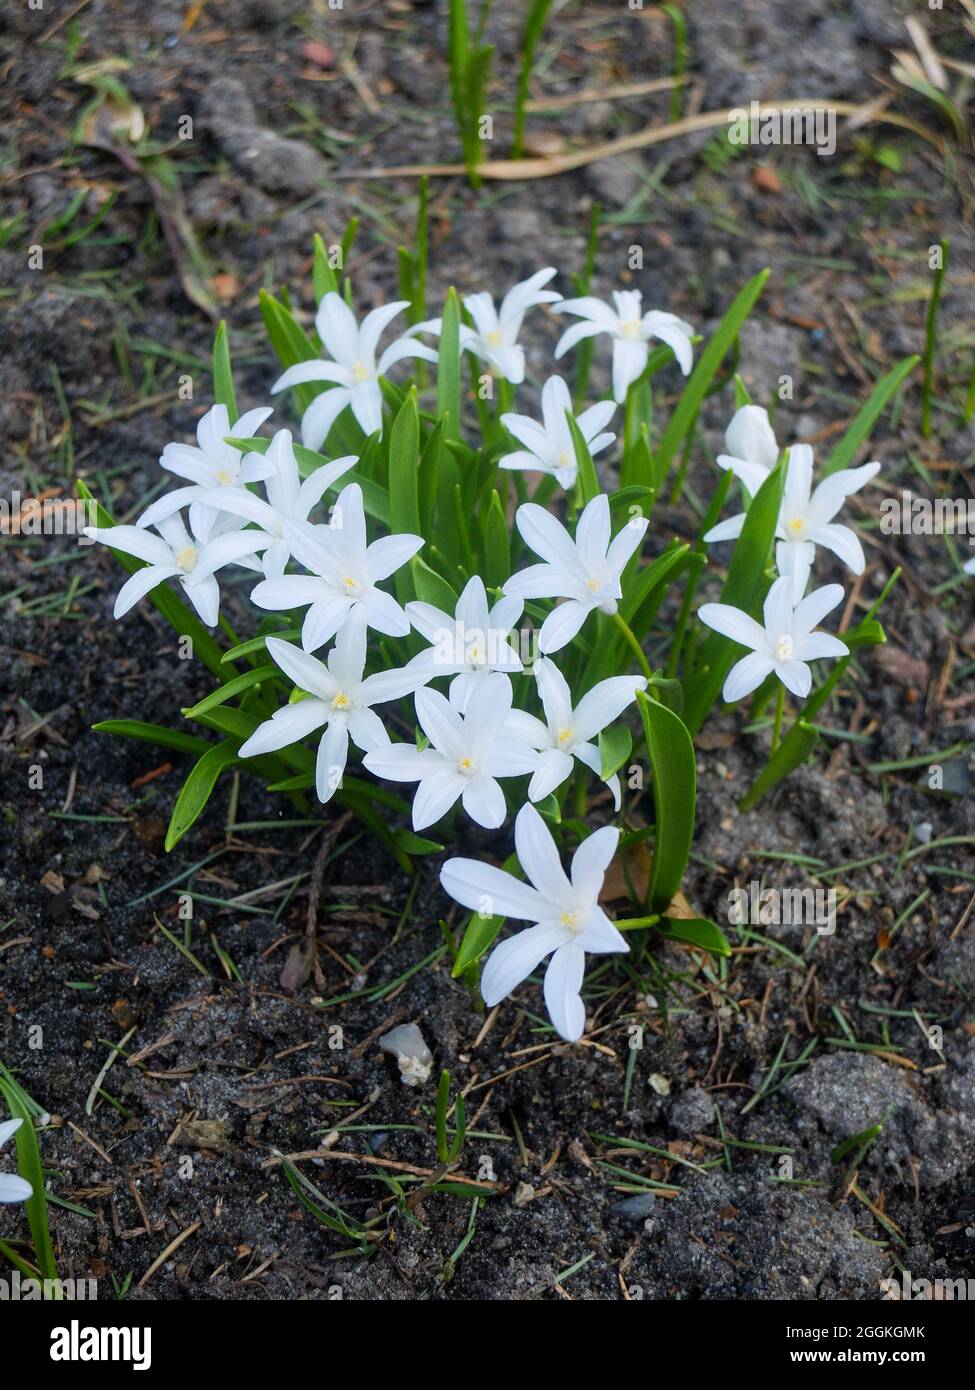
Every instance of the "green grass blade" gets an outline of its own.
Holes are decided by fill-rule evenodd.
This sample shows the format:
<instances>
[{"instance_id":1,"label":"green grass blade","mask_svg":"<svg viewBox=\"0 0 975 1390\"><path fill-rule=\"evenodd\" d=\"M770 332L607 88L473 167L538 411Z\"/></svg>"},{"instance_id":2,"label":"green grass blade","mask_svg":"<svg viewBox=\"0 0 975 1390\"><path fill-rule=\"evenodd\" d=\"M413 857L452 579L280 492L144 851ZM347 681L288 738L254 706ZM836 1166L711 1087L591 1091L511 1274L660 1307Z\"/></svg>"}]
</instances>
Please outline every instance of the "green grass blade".
<instances>
[{"instance_id":1,"label":"green grass blade","mask_svg":"<svg viewBox=\"0 0 975 1390\"><path fill-rule=\"evenodd\" d=\"M639 691L637 697L644 725L651 770L655 808L655 843L647 904L650 911L662 911L668 907L680 887L690 851L694 827L696 795L696 761L691 737L681 718L665 706Z\"/></svg>"}]
</instances>

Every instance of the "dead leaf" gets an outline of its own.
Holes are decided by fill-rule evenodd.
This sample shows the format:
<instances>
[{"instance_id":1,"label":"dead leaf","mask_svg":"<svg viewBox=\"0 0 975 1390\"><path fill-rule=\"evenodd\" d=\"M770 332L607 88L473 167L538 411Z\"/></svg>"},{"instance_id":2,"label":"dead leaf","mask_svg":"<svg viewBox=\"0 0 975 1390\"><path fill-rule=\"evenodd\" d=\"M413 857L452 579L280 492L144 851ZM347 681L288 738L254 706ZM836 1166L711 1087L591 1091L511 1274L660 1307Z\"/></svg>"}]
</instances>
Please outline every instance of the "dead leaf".
<instances>
[{"instance_id":1,"label":"dead leaf","mask_svg":"<svg viewBox=\"0 0 975 1390\"><path fill-rule=\"evenodd\" d=\"M628 846L623 853L615 857L606 873L600 898L602 903L611 903L629 899L631 890L640 901L645 900L649 888L652 865L652 856L645 842L639 841Z\"/></svg>"},{"instance_id":2,"label":"dead leaf","mask_svg":"<svg viewBox=\"0 0 975 1390\"><path fill-rule=\"evenodd\" d=\"M49 870L42 877L40 881L41 886L44 886L50 893L59 894L63 892L65 887L64 880L62 876L53 871Z\"/></svg>"},{"instance_id":3,"label":"dead leaf","mask_svg":"<svg viewBox=\"0 0 975 1390\"><path fill-rule=\"evenodd\" d=\"M877 648L874 653L874 659L887 675L900 684L907 686L926 686L930 676L930 668L927 662L920 658L911 655L901 648L887 644Z\"/></svg>"}]
</instances>

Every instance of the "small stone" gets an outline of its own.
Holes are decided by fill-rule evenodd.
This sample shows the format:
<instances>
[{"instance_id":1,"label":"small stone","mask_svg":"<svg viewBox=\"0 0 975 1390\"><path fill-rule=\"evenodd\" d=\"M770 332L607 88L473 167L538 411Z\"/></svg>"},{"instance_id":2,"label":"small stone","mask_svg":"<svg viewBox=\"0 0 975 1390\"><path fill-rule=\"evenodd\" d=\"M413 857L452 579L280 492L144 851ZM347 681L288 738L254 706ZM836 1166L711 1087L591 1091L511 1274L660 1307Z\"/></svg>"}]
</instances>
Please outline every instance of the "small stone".
<instances>
[{"instance_id":1,"label":"small stone","mask_svg":"<svg viewBox=\"0 0 975 1390\"><path fill-rule=\"evenodd\" d=\"M671 1089L671 1084L668 1078L658 1072L650 1073L649 1081L652 1088L656 1093L662 1096L669 1096Z\"/></svg>"},{"instance_id":2,"label":"small stone","mask_svg":"<svg viewBox=\"0 0 975 1390\"><path fill-rule=\"evenodd\" d=\"M709 1129L714 1124L714 1104L708 1093L700 1087L693 1087L679 1094L670 1109L670 1119L672 1126L682 1134L690 1136Z\"/></svg>"},{"instance_id":3,"label":"small stone","mask_svg":"<svg viewBox=\"0 0 975 1390\"><path fill-rule=\"evenodd\" d=\"M535 1197L535 1189L530 1184L523 1182L519 1182L516 1187L512 1200L515 1207L522 1208L528 1205Z\"/></svg>"},{"instance_id":4,"label":"small stone","mask_svg":"<svg viewBox=\"0 0 975 1390\"><path fill-rule=\"evenodd\" d=\"M609 1209L609 1215L618 1217L636 1222L644 1220L652 1214L656 1201L655 1195L650 1192L635 1195L614 1203Z\"/></svg>"},{"instance_id":5,"label":"small stone","mask_svg":"<svg viewBox=\"0 0 975 1390\"><path fill-rule=\"evenodd\" d=\"M933 835L933 825L929 822L921 822L914 827L914 835L917 842L921 844L929 844Z\"/></svg>"},{"instance_id":6,"label":"small stone","mask_svg":"<svg viewBox=\"0 0 975 1390\"><path fill-rule=\"evenodd\" d=\"M417 1086L429 1080L433 1065L433 1057L417 1025L411 1023L398 1026L379 1039L380 1048L396 1058L403 1082L407 1086Z\"/></svg>"}]
</instances>

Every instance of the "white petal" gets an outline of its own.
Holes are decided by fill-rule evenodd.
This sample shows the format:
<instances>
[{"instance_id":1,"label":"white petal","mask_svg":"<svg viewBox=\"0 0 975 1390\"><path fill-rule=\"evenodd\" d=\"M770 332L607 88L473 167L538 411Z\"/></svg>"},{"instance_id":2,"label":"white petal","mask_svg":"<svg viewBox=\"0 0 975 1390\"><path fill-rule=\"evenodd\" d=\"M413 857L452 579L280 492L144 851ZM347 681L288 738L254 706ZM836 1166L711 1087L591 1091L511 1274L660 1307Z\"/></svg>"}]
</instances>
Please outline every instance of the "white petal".
<instances>
[{"instance_id":1,"label":"white petal","mask_svg":"<svg viewBox=\"0 0 975 1390\"><path fill-rule=\"evenodd\" d=\"M113 616L117 620L124 616L132 607L167 578L174 577L181 572L177 566L171 564L167 566L144 566L131 575L121 587L115 601Z\"/></svg>"},{"instance_id":2,"label":"white petal","mask_svg":"<svg viewBox=\"0 0 975 1390\"><path fill-rule=\"evenodd\" d=\"M816 632L796 640L795 653L798 660L805 662L822 658L835 657L839 658L848 654L849 650L845 643L838 638L828 633Z\"/></svg>"},{"instance_id":3,"label":"white petal","mask_svg":"<svg viewBox=\"0 0 975 1390\"><path fill-rule=\"evenodd\" d=\"M516 816L514 831L515 846L519 861L527 876L542 896L560 913L575 906L572 888L562 866L553 838L541 816L531 804L525 804Z\"/></svg>"},{"instance_id":4,"label":"white petal","mask_svg":"<svg viewBox=\"0 0 975 1390\"><path fill-rule=\"evenodd\" d=\"M23 1118L20 1117L0 1122L0 1147L7 1143L12 1136L19 1130L23 1123Z\"/></svg>"},{"instance_id":5,"label":"white petal","mask_svg":"<svg viewBox=\"0 0 975 1390\"><path fill-rule=\"evenodd\" d=\"M699 619L714 630L742 645L764 653L768 650L768 640L764 629L757 622L742 611L730 605L715 603L706 603L698 611Z\"/></svg>"},{"instance_id":6,"label":"white petal","mask_svg":"<svg viewBox=\"0 0 975 1390\"><path fill-rule=\"evenodd\" d=\"M775 467L779 451L774 432L770 424L767 411L762 407L749 404L741 407L736 411L725 432L725 444L728 452L735 460L744 461L761 469L762 480ZM753 493L757 490L746 481L749 491Z\"/></svg>"},{"instance_id":7,"label":"white petal","mask_svg":"<svg viewBox=\"0 0 975 1390\"><path fill-rule=\"evenodd\" d=\"M316 759L316 789L319 800L323 803L328 802L339 787L347 763L349 735L345 719L335 719L329 723L321 739Z\"/></svg>"},{"instance_id":8,"label":"white petal","mask_svg":"<svg viewBox=\"0 0 975 1390\"><path fill-rule=\"evenodd\" d=\"M315 327L330 356L349 367L359 359L359 328L356 318L342 297L333 290L324 295L316 314Z\"/></svg>"},{"instance_id":9,"label":"white petal","mask_svg":"<svg viewBox=\"0 0 975 1390\"><path fill-rule=\"evenodd\" d=\"M32 1186L25 1180L14 1174L0 1173L0 1204L19 1202L24 1202L30 1199L33 1194Z\"/></svg>"},{"instance_id":10,"label":"white petal","mask_svg":"<svg viewBox=\"0 0 975 1390\"><path fill-rule=\"evenodd\" d=\"M267 650L272 659L299 689L305 690L324 700L331 700L337 694L337 684L321 661L291 643L272 636L266 639Z\"/></svg>"},{"instance_id":11,"label":"white petal","mask_svg":"<svg viewBox=\"0 0 975 1390\"><path fill-rule=\"evenodd\" d=\"M442 756L432 749L419 750L412 744L398 743L379 747L366 754L362 764L373 774L384 779L399 782L410 782L432 777L449 770Z\"/></svg>"},{"instance_id":12,"label":"white petal","mask_svg":"<svg viewBox=\"0 0 975 1390\"><path fill-rule=\"evenodd\" d=\"M351 391L343 386L335 386L318 395L304 412L301 423L302 444L313 450L319 450L326 440L337 417L351 402Z\"/></svg>"},{"instance_id":13,"label":"white petal","mask_svg":"<svg viewBox=\"0 0 975 1390\"><path fill-rule=\"evenodd\" d=\"M416 692L415 705L418 722L433 746L449 761L455 764L468 755L469 736L460 715L443 695L431 689L423 688Z\"/></svg>"},{"instance_id":14,"label":"white petal","mask_svg":"<svg viewBox=\"0 0 975 1390\"><path fill-rule=\"evenodd\" d=\"M349 368L333 362L327 362L320 359L311 359L291 366L282 373L271 387L271 393L275 394L283 390L303 384L325 381L348 387L351 380L351 374Z\"/></svg>"},{"instance_id":15,"label":"white petal","mask_svg":"<svg viewBox=\"0 0 975 1390\"><path fill-rule=\"evenodd\" d=\"M774 668L775 673L789 691L799 697L804 698L809 694L812 682L812 676L811 669L803 661L797 660L775 662Z\"/></svg>"},{"instance_id":16,"label":"white petal","mask_svg":"<svg viewBox=\"0 0 975 1390\"><path fill-rule=\"evenodd\" d=\"M240 757L254 757L281 749L297 743L324 724L329 714L328 708L323 701L316 699L304 699L282 707L275 711L271 718L260 725L240 747Z\"/></svg>"},{"instance_id":17,"label":"white petal","mask_svg":"<svg viewBox=\"0 0 975 1390\"><path fill-rule=\"evenodd\" d=\"M629 386L639 378L647 364L649 353L646 341L617 339L613 343L612 377L614 398L619 404L625 402Z\"/></svg>"},{"instance_id":18,"label":"white petal","mask_svg":"<svg viewBox=\"0 0 975 1390\"><path fill-rule=\"evenodd\" d=\"M351 599L340 596L317 600L308 608L302 627L302 647L307 652L313 652L324 646L338 631L350 613L352 606Z\"/></svg>"},{"instance_id":19,"label":"white petal","mask_svg":"<svg viewBox=\"0 0 975 1390\"><path fill-rule=\"evenodd\" d=\"M386 327L401 313L410 306L409 301L403 300L380 306L367 313L363 319L358 331L359 351L365 361L374 359L379 340Z\"/></svg>"},{"instance_id":20,"label":"white petal","mask_svg":"<svg viewBox=\"0 0 975 1390\"><path fill-rule=\"evenodd\" d=\"M584 901L595 903L602 888L606 871L616 852L619 839L619 829L607 826L599 829L582 841L574 854L570 870L572 885L578 897Z\"/></svg>"},{"instance_id":21,"label":"white petal","mask_svg":"<svg viewBox=\"0 0 975 1390\"><path fill-rule=\"evenodd\" d=\"M847 497L858 491L880 472L880 464L875 461L854 469L840 470L825 478L816 488L810 500L808 511L810 525L817 526L831 522Z\"/></svg>"},{"instance_id":22,"label":"white petal","mask_svg":"<svg viewBox=\"0 0 975 1390\"><path fill-rule=\"evenodd\" d=\"M811 540L836 554L853 573L861 574L865 567L865 558L861 543L856 535L850 528L838 523L831 523L813 528L809 534Z\"/></svg>"},{"instance_id":23,"label":"white petal","mask_svg":"<svg viewBox=\"0 0 975 1390\"><path fill-rule=\"evenodd\" d=\"M579 567L576 548L567 531L555 517L545 509L535 503L526 503L519 507L516 513L516 525L527 546L546 562L553 566Z\"/></svg>"},{"instance_id":24,"label":"white petal","mask_svg":"<svg viewBox=\"0 0 975 1390\"><path fill-rule=\"evenodd\" d=\"M546 1006L555 1029L566 1041L575 1042L582 1036L585 1026L585 1008L580 995L585 965L585 952L577 945L568 942L556 950L545 973L543 990Z\"/></svg>"},{"instance_id":25,"label":"white petal","mask_svg":"<svg viewBox=\"0 0 975 1390\"><path fill-rule=\"evenodd\" d=\"M445 862L441 869L440 880L445 891L463 906L484 916L498 916L536 922L548 911L545 902L535 889L500 868L468 858L453 858Z\"/></svg>"},{"instance_id":26,"label":"white petal","mask_svg":"<svg viewBox=\"0 0 975 1390\"><path fill-rule=\"evenodd\" d=\"M706 543L715 543L731 539L736 539L741 533L746 517L744 512L717 524L707 532L703 538Z\"/></svg>"},{"instance_id":27,"label":"white petal","mask_svg":"<svg viewBox=\"0 0 975 1390\"><path fill-rule=\"evenodd\" d=\"M734 703L751 693L757 688L773 669L772 658L762 653L752 652L734 665L729 672L724 684L722 699L727 703Z\"/></svg>"},{"instance_id":28,"label":"white petal","mask_svg":"<svg viewBox=\"0 0 975 1390\"><path fill-rule=\"evenodd\" d=\"M785 575L776 579L769 588L764 601L763 610L764 624L768 640L773 649L780 636L791 635L793 626L793 582L791 576Z\"/></svg>"},{"instance_id":29,"label":"white petal","mask_svg":"<svg viewBox=\"0 0 975 1390\"><path fill-rule=\"evenodd\" d=\"M574 712L572 724L576 739L587 741L610 724L635 700L637 691L646 690L647 682L643 676L621 676L609 678L599 683L582 698Z\"/></svg>"},{"instance_id":30,"label":"white petal","mask_svg":"<svg viewBox=\"0 0 975 1390\"><path fill-rule=\"evenodd\" d=\"M367 553L369 575L373 582L379 582L393 574L409 561L424 545L424 538L407 533L398 533L378 539L369 546Z\"/></svg>"},{"instance_id":31,"label":"white petal","mask_svg":"<svg viewBox=\"0 0 975 1390\"><path fill-rule=\"evenodd\" d=\"M683 375L687 376L691 371L693 354L688 325L674 315L660 311L649 311L642 319L644 330L671 347Z\"/></svg>"},{"instance_id":32,"label":"white petal","mask_svg":"<svg viewBox=\"0 0 975 1390\"><path fill-rule=\"evenodd\" d=\"M563 783L571 775L574 764L571 756L555 748L548 748L540 753L538 766L532 777L528 790L529 799L533 802L541 801Z\"/></svg>"},{"instance_id":33,"label":"white petal","mask_svg":"<svg viewBox=\"0 0 975 1390\"><path fill-rule=\"evenodd\" d=\"M805 517L809 506L813 464L813 451L810 445L794 444L789 447L786 479L782 503L782 515L787 519L794 517Z\"/></svg>"},{"instance_id":34,"label":"white petal","mask_svg":"<svg viewBox=\"0 0 975 1390\"><path fill-rule=\"evenodd\" d=\"M564 940L564 934L550 925L536 925L509 938L496 947L485 964L480 983L481 994L487 1007L492 1007L510 994L535 970L542 960Z\"/></svg>"},{"instance_id":35,"label":"white petal","mask_svg":"<svg viewBox=\"0 0 975 1390\"><path fill-rule=\"evenodd\" d=\"M412 822L414 830L419 831L439 821L467 789L469 782L461 773L451 770L444 770L431 777L426 777L419 783L414 799L412 811Z\"/></svg>"},{"instance_id":36,"label":"white petal","mask_svg":"<svg viewBox=\"0 0 975 1390\"><path fill-rule=\"evenodd\" d=\"M287 576L258 583L250 594L251 601L261 608L270 611L276 611L305 606L315 602L322 597L325 587L320 579L302 574L301 576Z\"/></svg>"},{"instance_id":37,"label":"white petal","mask_svg":"<svg viewBox=\"0 0 975 1390\"><path fill-rule=\"evenodd\" d=\"M220 596L218 582L212 574L191 585L183 578L181 584L188 599L205 624L210 627L214 627L218 621Z\"/></svg>"},{"instance_id":38,"label":"white petal","mask_svg":"<svg viewBox=\"0 0 975 1390\"><path fill-rule=\"evenodd\" d=\"M503 825L507 811L504 795L498 782L489 776L466 778L460 775L463 783L462 802L464 809L471 819L484 828L493 829Z\"/></svg>"},{"instance_id":39,"label":"white petal","mask_svg":"<svg viewBox=\"0 0 975 1390\"><path fill-rule=\"evenodd\" d=\"M595 605L571 599L556 607L544 620L538 636L540 651L548 655L561 649L576 636Z\"/></svg>"},{"instance_id":40,"label":"white petal","mask_svg":"<svg viewBox=\"0 0 975 1390\"><path fill-rule=\"evenodd\" d=\"M811 632L843 599L844 593L842 586L838 584L830 584L812 591L797 607L793 616L792 631L797 635Z\"/></svg>"},{"instance_id":41,"label":"white petal","mask_svg":"<svg viewBox=\"0 0 975 1390\"><path fill-rule=\"evenodd\" d=\"M139 527L130 525L120 525L108 528L85 527L86 535L116 550L142 560L148 564L156 566L172 566L174 557L171 549L164 539Z\"/></svg>"}]
</instances>

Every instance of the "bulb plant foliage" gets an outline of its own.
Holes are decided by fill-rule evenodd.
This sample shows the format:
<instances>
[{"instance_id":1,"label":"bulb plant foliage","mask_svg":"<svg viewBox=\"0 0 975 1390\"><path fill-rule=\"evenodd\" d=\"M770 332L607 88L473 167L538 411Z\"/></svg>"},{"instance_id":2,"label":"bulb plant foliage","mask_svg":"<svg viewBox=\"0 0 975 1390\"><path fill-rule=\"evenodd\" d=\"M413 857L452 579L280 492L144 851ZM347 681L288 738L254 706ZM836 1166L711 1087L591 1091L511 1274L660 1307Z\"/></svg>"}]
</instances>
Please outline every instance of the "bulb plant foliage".
<instances>
[{"instance_id":1,"label":"bulb plant foliage","mask_svg":"<svg viewBox=\"0 0 975 1390\"><path fill-rule=\"evenodd\" d=\"M494 1005L548 958L543 995L557 1032L574 1041L585 1027L581 990L587 954L645 949L649 931L727 955L723 932L675 905L691 846L695 811L695 737L712 708L750 696L753 720L776 700L771 757L742 803L750 806L813 752L816 715L860 645L884 640L874 609L840 638L818 627L843 599L841 585L812 578L864 569L857 536L837 518L846 498L876 474L878 464L847 467L913 362L881 381L817 477L808 445L779 446L764 408L752 403L728 363L766 274L742 288L706 344L687 322L621 290L610 305L589 294L588 269L563 301L551 266L502 293L449 294L438 318L425 316L426 245L400 253L400 285L411 297L365 311L316 238L314 331L305 331L286 293L261 295L264 323L282 372L269 383L275 406L238 413L225 326L213 344L213 404L198 422L196 445L169 443L160 461L176 482L132 525L115 525L101 506L92 533L129 570L114 615L151 601L219 682L174 728L119 717L95 728L172 747L194 759L170 816L167 849L188 833L226 770L248 771L307 813L312 798L353 811L409 874L418 855L442 852L469 821L497 833L505 867L460 856L446 860L441 885L472 916L453 944L454 973L473 983L484 956L483 998ZM670 538L653 517L674 466L689 456L704 398L721 390L735 402L710 504L684 538ZM527 365L520 338L527 315L570 315L553 358L577 357L573 386L554 372L544 381L537 415L513 411ZM629 886L634 915L613 923L599 902L610 863L643 841L651 848L649 882ZM229 581L242 590L249 630L237 635L220 611L220 589ZM608 399L591 399L587 371L594 352L612 369ZM703 574L724 576L719 600L694 609ZM663 424L653 407L658 378L667 394L682 387ZM739 514L721 518L733 482L744 499ZM800 711L782 736L785 692ZM508 917L522 929L496 941Z\"/></svg>"}]
</instances>

